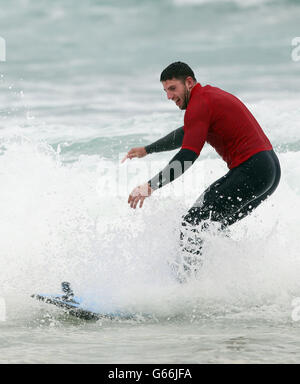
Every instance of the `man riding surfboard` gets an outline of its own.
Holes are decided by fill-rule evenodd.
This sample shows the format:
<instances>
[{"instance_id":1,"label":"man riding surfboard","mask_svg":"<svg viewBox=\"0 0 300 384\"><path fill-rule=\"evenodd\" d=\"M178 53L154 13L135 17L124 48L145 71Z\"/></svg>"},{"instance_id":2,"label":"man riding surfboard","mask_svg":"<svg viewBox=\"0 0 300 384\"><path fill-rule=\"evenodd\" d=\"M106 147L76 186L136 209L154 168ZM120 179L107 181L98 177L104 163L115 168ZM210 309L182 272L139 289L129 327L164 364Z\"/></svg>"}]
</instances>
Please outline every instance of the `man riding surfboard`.
<instances>
[{"instance_id":1,"label":"man riding surfboard","mask_svg":"<svg viewBox=\"0 0 300 384\"><path fill-rule=\"evenodd\" d=\"M129 195L128 202L132 208L142 207L144 200L156 190L161 188L181 175L195 162L199 155L205 142L211 145L227 164L229 172L209 186L196 201L183 218L181 236L181 244L184 250L191 256L201 254L202 241L190 233L199 233L208 227L208 221L220 223L221 228L225 228L248 215L276 190L279 183L281 174L279 161L269 140L254 117L244 104L235 96L219 88L208 85L204 86L197 82L193 71L186 63L176 62L169 65L161 74L160 80L167 95L181 110L185 110L184 126L177 129L166 136L147 146L134 148L129 151L123 160L143 157L148 154L181 148L164 169L146 183L135 188Z\"/></svg>"}]
</instances>

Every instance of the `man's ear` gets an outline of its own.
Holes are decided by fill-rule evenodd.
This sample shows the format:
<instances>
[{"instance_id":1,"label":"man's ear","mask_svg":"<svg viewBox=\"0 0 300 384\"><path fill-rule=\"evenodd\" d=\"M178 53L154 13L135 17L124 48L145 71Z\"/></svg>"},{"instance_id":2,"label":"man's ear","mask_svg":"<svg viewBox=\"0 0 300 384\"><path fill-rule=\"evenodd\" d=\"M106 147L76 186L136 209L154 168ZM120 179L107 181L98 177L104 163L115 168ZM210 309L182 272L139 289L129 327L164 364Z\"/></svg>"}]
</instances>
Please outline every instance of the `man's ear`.
<instances>
[{"instance_id":1,"label":"man's ear","mask_svg":"<svg viewBox=\"0 0 300 384\"><path fill-rule=\"evenodd\" d=\"M195 84L194 79L190 76L188 76L185 81L185 83L188 89L191 90Z\"/></svg>"}]
</instances>

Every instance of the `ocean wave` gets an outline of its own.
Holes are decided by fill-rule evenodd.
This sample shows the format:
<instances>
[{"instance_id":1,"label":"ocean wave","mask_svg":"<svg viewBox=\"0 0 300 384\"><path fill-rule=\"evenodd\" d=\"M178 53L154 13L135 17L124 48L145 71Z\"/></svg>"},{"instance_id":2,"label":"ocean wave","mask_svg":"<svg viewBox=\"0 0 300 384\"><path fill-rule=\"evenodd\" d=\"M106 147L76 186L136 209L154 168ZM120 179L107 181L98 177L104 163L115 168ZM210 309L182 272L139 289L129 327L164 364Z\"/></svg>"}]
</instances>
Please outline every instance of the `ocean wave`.
<instances>
[{"instance_id":1,"label":"ocean wave","mask_svg":"<svg viewBox=\"0 0 300 384\"><path fill-rule=\"evenodd\" d=\"M58 154L46 144L36 144L25 140L14 143L6 143L6 151L0 158L0 205L1 291L3 295L29 294L36 292L56 292L62 280L72 281L75 290L82 296L99 298L99 308L120 309L151 314L165 319L170 316L175 319L190 316L217 316L222 309L231 308L243 314L253 306L289 306L293 296L300 294L299 276L300 272L298 227L300 206L299 183L296 172L300 157L299 152L290 152L279 155L282 168L282 182L273 196L248 218L231 228L231 238L220 237L213 233L206 236L205 261L198 280L182 286L176 282L169 266L178 254L178 240L181 217L206 186L222 175L225 169L220 160L208 159L198 163L184 178L184 184L178 180L146 201L143 209L135 211L128 207L127 196L131 189L143 180L132 162L126 164L127 170L108 160L97 158L97 168L85 158L71 165L62 165ZM116 193L115 177L119 177L122 183L120 192ZM103 168L110 171L103 174Z\"/></svg>"},{"instance_id":2,"label":"ocean wave","mask_svg":"<svg viewBox=\"0 0 300 384\"><path fill-rule=\"evenodd\" d=\"M178 6L198 6L205 5L207 6L211 5L224 4L222 5L228 4L235 5L241 8L258 7L256 6L269 5L267 4L274 5L283 5L283 1L281 0L173 0L174 4ZM284 3L284 4L288 3L297 5L297 1L295 0L290 0L285 2Z\"/></svg>"}]
</instances>

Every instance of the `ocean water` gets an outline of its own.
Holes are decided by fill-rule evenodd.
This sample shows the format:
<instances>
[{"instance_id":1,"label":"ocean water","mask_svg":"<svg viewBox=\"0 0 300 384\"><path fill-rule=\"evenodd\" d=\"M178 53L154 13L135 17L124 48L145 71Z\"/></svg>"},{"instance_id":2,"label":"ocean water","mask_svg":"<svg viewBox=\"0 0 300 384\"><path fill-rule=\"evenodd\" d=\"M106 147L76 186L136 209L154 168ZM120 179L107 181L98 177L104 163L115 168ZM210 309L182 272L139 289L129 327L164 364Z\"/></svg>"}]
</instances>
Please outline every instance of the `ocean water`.
<instances>
[{"instance_id":1,"label":"ocean water","mask_svg":"<svg viewBox=\"0 0 300 384\"><path fill-rule=\"evenodd\" d=\"M0 0L0 36L6 40L6 61L0 63L0 363L53 363L251 363L297 363L300 350L300 326L297 300L300 296L300 184L299 177L300 155L300 61L294 60L292 40L299 35L300 3L295 0L89 0L75 4L71 1ZM282 165L282 181L276 192L248 218L232 226L230 237L220 237L214 233L206 234L206 247L204 263L197 280L181 285L174 280L168 265L176 258L181 217L207 186L227 171L225 165L208 146L204 148L200 158L184 176L147 199L142 209L132 210L127 205L128 194L165 165L174 153L156 154L120 165L120 160L130 148L147 144L181 125L184 114L167 100L159 82L160 71L175 60L185 61L193 67L199 82L218 86L240 97L255 115L273 144ZM136 314L136 320L86 322L71 318L57 309L30 299L31 293L60 291L60 281L71 281L75 292L93 302L100 311L125 310Z\"/></svg>"}]
</instances>

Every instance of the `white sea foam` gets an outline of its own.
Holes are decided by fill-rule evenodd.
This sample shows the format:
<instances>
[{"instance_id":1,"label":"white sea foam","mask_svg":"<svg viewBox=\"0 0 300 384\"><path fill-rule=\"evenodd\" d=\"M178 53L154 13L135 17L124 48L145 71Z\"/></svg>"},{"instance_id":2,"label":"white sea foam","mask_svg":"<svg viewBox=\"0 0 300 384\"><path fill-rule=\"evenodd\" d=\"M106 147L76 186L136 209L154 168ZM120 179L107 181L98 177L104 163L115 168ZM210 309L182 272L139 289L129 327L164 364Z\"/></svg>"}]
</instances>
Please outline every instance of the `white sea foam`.
<instances>
[{"instance_id":1,"label":"white sea foam","mask_svg":"<svg viewBox=\"0 0 300 384\"><path fill-rule=\"evenodd\" d=\"M232 227L232 238L225 238L214 235L206 235L205 261L199 280L183 286L175 283L167 262L174 260L178 251L178 240L181 217L207 184L219 177L225 169L219 160L204 160L195 166L193 170L185 175L185 184L192 187L187 196L182 196L179 182L158 192L146 201L143 209L134 211L128 208L126 192L119 196L99 196L99 169L105 168L105 161L98 158L101 167L87 166L88 157L70 166L63 166L52 149L44 144L36 144L24 139L18 142L6 143L6 151L0 158L0 180L2 187L0 193L0 207L1 291L3 295L58 291L61 280L71 280L76 291L103 309L110 310L118 308L154 313L158 316L166 316L191 313L201 303L202 310L217 311L219 302L246 309L255 304L266 305L270 302L289 305L291 295L300 294L299 276L300 272L299 243L298 233L300 204L299 187L293 171L300 161L299 152L280 155L283 172L282 182L275 194L250 217ZM201 171L205 175L197 187L192 189L193 181ZM128 190L139 182L139 175L131 175ZM120 168L115 162L109 162L110 169Z\"/></svg>"}]
</instances>

